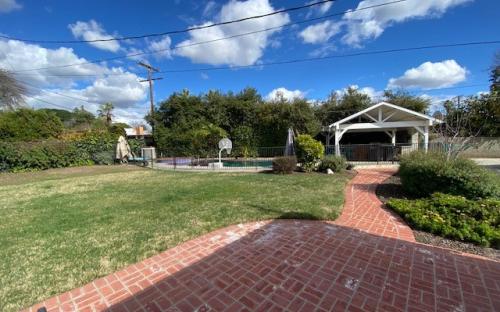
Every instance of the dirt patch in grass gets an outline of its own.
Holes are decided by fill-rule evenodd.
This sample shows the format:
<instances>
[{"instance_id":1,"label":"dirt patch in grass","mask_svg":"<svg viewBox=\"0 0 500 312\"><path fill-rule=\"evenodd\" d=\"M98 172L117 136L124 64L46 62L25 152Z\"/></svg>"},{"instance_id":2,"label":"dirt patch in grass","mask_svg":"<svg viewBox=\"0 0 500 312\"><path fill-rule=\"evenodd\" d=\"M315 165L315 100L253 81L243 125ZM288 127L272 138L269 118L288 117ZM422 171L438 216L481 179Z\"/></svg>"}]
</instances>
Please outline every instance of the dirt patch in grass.
<instances>
[{"instance_id":1,"label":"dirt patch in grass","mask_svg":"<svg viewBox=\"0 0 500 312\"><path fill-rule=\"evenodd\" d=\"M500 261L500 250L483 247L469 243L449 239L429 233L420 231L413 229L413 231L415 238L418 242L440 247L446 248L461 252L464 252L481 256L495 260ZM405 199L410 197L403 190L400 177L397 175L393 175L378 186L376 190L376 193L379 199L385 204L389 199L394 198Z\"/></svg>"}]
</instances>

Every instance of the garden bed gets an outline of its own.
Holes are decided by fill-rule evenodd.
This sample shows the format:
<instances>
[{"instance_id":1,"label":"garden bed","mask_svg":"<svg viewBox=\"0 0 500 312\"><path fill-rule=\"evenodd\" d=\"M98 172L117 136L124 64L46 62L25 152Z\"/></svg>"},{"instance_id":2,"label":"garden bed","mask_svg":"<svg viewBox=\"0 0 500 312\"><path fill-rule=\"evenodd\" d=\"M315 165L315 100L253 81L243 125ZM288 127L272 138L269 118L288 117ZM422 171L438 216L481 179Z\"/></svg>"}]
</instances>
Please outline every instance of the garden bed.
<instances>
[{"instance_id":1,"label":"garden bed","mask_svg":"<svg viewBox=\"0 0 500 312\"><path fill-rule=\"evenodd\" d=\"M480 246L473 244L445 238L429 233L417 230L413 230L416 240L419 242L439 247L449 248L456 251L469 253L485 257L496 260L500 260L500 250ZM394 198L402 199L411 198L404 191L401 184L401 179L397 174L387 179L377 187L376 192L379 199L385 204L389 199Z\"/></svg>"}]
</instances>

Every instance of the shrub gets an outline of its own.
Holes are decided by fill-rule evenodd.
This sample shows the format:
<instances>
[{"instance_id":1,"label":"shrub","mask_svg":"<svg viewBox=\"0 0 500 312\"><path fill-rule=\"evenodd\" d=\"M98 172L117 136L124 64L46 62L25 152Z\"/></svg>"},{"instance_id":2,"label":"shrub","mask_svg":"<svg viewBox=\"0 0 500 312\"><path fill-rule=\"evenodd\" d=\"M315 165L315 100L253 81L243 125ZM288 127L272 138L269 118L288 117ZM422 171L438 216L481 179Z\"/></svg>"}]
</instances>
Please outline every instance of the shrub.
<instances>
[{"instance_id":1,"label":"shrub","mask_svg":"<svg viewBox=\"0 0 500 312\"><path fill-rule=\"evenodd\" d=\"M391 208L400 214L407 222L411 224L414 228L457 240L472 242L484 246L494 247L500 250L500 199L489 199L471 200L461 196L457 196L439 193L435 193L429 198L413 200L399 199L392 199L386 204Z\"/></svg>"},{"instance_id":2,"label":"shrub","mask_svg":"<svg viewBox=\"0 0 500 312\"><path fill-rule=\"evenodd\" d=\"M399 171L404 190L410 195L418 197L425 197L437 192L464 196L467 198L483 198L500 195L500 177L482 168L470 160L462 158L448 160L444 154L440 153L431 153L415 152L402 157Z\"/></svg>"},{"instance_id":3,"label":"shrub","mask_svg":"<svg viewBox=\"0 0 500 312\"><path fill-rule=\"evenodd\" d=\"M296 170L297 165L297 161L296 157L292 156L287 156L289 157L278 157L273 159L272 163L273 171L274 173L283 174L290 174L294 171Z\"/></svg>"},{"instance_id":4,"label":"shrub","mask_svg":"<svg viewBox=\"0 0 500 312\"><path fill-rule=\"evenodd\" d=\"M144 147L146 147L146 143L144 139L127 139L128 142L132 152L135 156L140 156L141 154L141 149Z\"/></svg>"},{"instance_id":5,"label":"shrub","mask_svg":"<svg viewBox=\"0 0 500 312\"><path fill-rule=\"evenodd\" d=\"M114 152L110 151L101 151L92 155L92 160L93 160L95 164L102 165L110 165L114 164Z\"/></svg>"},{"instance_id":6,"label":"shrub","mask_svg":"<svg viewBox=\"0 0 500 312\"><path fill-rule=\"evenodd\" d=\"M315 169L319 161L323 157L324 151L324 147L321 142L314 139L309 135L298 135L296 141L297 148L296 151L297 159L301 164L302 169L309 172Z\"/></svg>"},{"instance_id":7,"label":"shrub","mask_svg":"<svg viewBox=\"0 0 500 312\"><path fill-rule=\"evenodd\" d=\"M93 163L89 154L76 147L73 143L69 142L53 140L54 141L30 142L4 142L0 143L0 171L23 171L42 170L52 168L85 165Z\"/></svg>"},{"instance_id":8,"label":"shrub","mask_svg":"<svg viewBox=\"0 0 500 312\"><path fill-rule=\"evenodd\" d=\"M111 151L115 149L118 137L118 135L110 133L106 131L94 131L90 132L86 132L84 136L77 138L72 141L79 148L91 155L104 151Z\"/></svg>"},{"instance_id":9,"label":"shrub","mask_svg":"<svg viewBox=\"0 0 500 312\"><path fill-rule=\"evenodd\" d=\"M31 141L58 137L63 132L63 125L59 118L55 114L41 110L35 110L23 108L14 111L0 112L0 140L5 141Z\"/></svg>"},{"instance_id":10,"label":"shrub","mask_svg":"<svg viewBox=\"0 0 500 312\"><path fill-rule=\"evenodd\" d=\"M333 155L326 155L321 161L318 169L323 172L327 172L327 169L331 169L334 172L339 172L343 170L347 169L347 164L345 158L341 156Z\"/></svg>"}]
</instances>

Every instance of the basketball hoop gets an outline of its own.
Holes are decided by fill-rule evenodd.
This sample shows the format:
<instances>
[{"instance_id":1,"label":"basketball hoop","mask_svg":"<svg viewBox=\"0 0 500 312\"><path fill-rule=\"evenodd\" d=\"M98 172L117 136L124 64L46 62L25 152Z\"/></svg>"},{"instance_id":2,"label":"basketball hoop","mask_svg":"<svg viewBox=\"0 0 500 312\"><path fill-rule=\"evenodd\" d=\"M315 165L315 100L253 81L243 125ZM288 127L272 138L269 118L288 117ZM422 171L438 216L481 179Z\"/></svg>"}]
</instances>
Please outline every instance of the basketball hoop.
<instances>
[{"instance_id":1,"label":"basketball hoop","mask_svg":"<svg viewBox=\"0 0 500 312\"><path fill-rule=\"evenodd\" d=\"M220 140L218 144L219 150L219 166L222 167L221 154L223 150L226 150L227 153L230 154L232 149L232 144L231 140L227 138L224 138Z\"/></svg>"}]
</instances>

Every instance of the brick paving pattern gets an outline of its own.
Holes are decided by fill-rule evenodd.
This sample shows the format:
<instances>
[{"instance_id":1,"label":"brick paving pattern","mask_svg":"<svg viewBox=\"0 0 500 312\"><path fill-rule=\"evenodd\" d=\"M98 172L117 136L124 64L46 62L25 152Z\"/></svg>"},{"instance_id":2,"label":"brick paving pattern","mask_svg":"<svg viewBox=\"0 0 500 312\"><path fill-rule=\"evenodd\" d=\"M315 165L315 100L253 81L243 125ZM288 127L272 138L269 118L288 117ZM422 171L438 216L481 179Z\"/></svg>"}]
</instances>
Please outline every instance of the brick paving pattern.
<instances>
[{"instance_id":1,"label":"brick paving pattern","mask_svg":"<svg viewBox=\"0 0 500 312\"><path fill-rule=\"evenodd\" d=\"M383 204L378 198L375 193L376 186L395 173L395 169L374 169L366 170L358 170L358 174L347 184L345 191L345 202L342 214L334 223L362 230L372 234L390 237L414 242L415 240L412 230L406 224L398 215L391 211L384 209Z\"/></svg>"},{"instance_id":2,"label":"brick paving pattern","mask_svg":"<svg viewBox=\"0 0 500 312\"><path fill-rule=\"evenodd\" d=\"M365 204L373 189L367 185L379 181L386 172L362 171L351 183L353 192L352 199L346 199L346 213L335 224L317 221L280 220L242 224L223 228L190 241L79 288L52 298L29 309L34 312L42 305L49 311L344 311L500 311L500 263L410 241L399 227L380 230L368 223L369 216L364 214L365 221L358 223L362 230L348 227L354 223L347 206L352 204L355 212L358 204ZM382 221L382 215L377 212L375 217ZM356 189L363 193L358 196Z\"/></svg>"}]
</instances>

